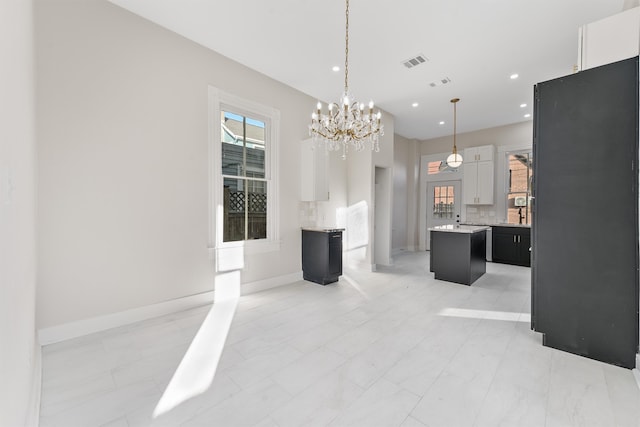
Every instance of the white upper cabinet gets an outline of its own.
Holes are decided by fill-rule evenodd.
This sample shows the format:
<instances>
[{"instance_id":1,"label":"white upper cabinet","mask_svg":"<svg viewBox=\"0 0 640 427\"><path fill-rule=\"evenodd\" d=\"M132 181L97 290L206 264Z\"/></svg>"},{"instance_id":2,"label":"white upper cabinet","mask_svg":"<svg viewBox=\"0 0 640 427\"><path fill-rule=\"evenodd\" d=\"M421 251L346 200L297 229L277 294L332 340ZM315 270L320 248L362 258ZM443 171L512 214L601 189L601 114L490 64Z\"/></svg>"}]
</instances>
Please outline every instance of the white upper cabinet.
<instances>
[{"instance_id":1,"label":"white upper cabinet","mask_svg":"<svg viewBox=\"0 0 640 427\"><path fill-rule=\"evenodd\" d=\"M324 201L329 200L329 155L322 144L314 145L311 139L301 142L301 160L300 164L301 172L301 201Z\"/></svg>"},{"instance_id":2,"label":"white upper cabinet","mask_svg":"<svg viewBox=\"0 0 640 427\"><path fill-rule=\"evenodd\" d=\"M494 145L487 145L485 146L472 147L464 149L463 160L465 162L494 161Z\"/></svg>"},{"instance_id":3,"label":"white upper cabinet","mask_svg":"<svg viewBox=\"0 0 640 427\"><path fill-rule=\"evenodd\" d=\"M493 145L473 147L464 150L463 159L463 185L464 203L470 205L490 205L494 203L494 155L495 149Z\"/></svg>"}]
</instances>

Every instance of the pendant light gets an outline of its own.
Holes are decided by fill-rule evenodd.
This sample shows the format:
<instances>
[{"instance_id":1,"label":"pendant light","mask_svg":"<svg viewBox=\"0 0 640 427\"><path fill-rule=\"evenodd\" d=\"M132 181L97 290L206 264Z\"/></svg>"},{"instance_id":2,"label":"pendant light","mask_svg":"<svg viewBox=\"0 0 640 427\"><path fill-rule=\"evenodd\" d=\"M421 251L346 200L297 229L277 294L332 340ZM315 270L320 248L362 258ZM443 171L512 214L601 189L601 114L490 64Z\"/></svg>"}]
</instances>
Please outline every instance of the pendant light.
<instances>
[{"instance_id":1,"label":"pendant light","mask_svg":"<svg viewBox=\"0 0 640 427\"><path fill-rule=\"evenodd\" d=\"M453 138L453 148L452 153L447 157L446 162L448 166L455 169L461 166L463 162L462 156L457 152L456 139L456 125L457 115L456 106L460 99L458 98L454 98L449 102L453 103L454 109L454 115Z\"/></svg>"}]
</instances>

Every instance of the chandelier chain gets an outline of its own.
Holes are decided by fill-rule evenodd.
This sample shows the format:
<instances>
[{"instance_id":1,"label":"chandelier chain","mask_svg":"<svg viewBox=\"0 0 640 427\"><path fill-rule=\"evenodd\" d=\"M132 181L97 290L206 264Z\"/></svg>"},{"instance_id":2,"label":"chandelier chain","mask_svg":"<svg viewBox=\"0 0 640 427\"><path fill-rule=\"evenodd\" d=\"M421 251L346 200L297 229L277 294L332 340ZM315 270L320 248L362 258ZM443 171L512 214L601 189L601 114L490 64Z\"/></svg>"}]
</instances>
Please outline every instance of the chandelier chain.
<instances>
[{"instance_id":1,"label":"chandelier chain","mask_svg":"<svg viewBox=\"0 0 640 427\"><path fill-rule=\"evenodd\" d=\"M344 84L345 88L345 92L348 92L348 66L349 44L349 0L346 0L346 9L345 16L346 14L345 37L345 79Z\"/></svg>"}]
</instances>

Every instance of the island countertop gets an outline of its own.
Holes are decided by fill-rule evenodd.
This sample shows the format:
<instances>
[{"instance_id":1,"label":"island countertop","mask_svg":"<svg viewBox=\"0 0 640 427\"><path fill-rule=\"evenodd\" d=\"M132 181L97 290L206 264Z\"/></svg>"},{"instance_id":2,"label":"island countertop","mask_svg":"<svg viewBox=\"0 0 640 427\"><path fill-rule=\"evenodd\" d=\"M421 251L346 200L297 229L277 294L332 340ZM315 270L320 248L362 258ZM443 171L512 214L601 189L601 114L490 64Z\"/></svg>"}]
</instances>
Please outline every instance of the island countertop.
<instances>
[{"instance_id":1,"label":"island countertop","mask_svg":"<svg viewBox=\"0 0 640 427\"><path fill-rule=\"evenodd\" d=\"M301 227L302 230L305 231L321 232L330 233L334 232L343 231L346 229L344 228L334 228L314 227Z\"/></svg>"},{"instance_id":2,"label":"island countertop","mask_svg":"<svg viewBox=\"0 0 640 427\"><path fill-rule=\"evenodd\" d=\"M469 234L491 229L491 226L467 225L443 225L441 226L437 226L429 228L429 231L449 232L458 233L465 233Z\"/></svg>"}]
</instances>

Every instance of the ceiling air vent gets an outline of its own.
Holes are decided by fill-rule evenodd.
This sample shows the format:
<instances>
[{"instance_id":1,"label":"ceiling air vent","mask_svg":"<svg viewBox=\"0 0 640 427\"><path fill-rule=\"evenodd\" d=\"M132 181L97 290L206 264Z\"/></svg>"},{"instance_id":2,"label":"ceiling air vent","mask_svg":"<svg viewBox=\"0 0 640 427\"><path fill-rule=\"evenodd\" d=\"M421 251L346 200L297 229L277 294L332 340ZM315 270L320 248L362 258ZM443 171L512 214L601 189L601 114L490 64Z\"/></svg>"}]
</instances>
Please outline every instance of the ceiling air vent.
<instances>
[{"instance_id":1,"label":"ceiling air vent","mask_svg":"<svg viewBox=\"0 0 640 427\"><path fill-rule=\"evenodd\" d=\"M430 87L434 87L446 84L451 82L451 81L448 77L444 77L444 78L430 82L429 85Z\"/></svg>"},{"instance_id":2,"label":"ceiling air vent","mask_svg":"<svg viewBox=\"0 0 640 427\"><path fill-rule=\"evenodd\" d=\"M429 59L424 56L424 55L420 54L412 58L403 61L404 66L409 69L426 62Z\"/></svg>"}]
</instances>

